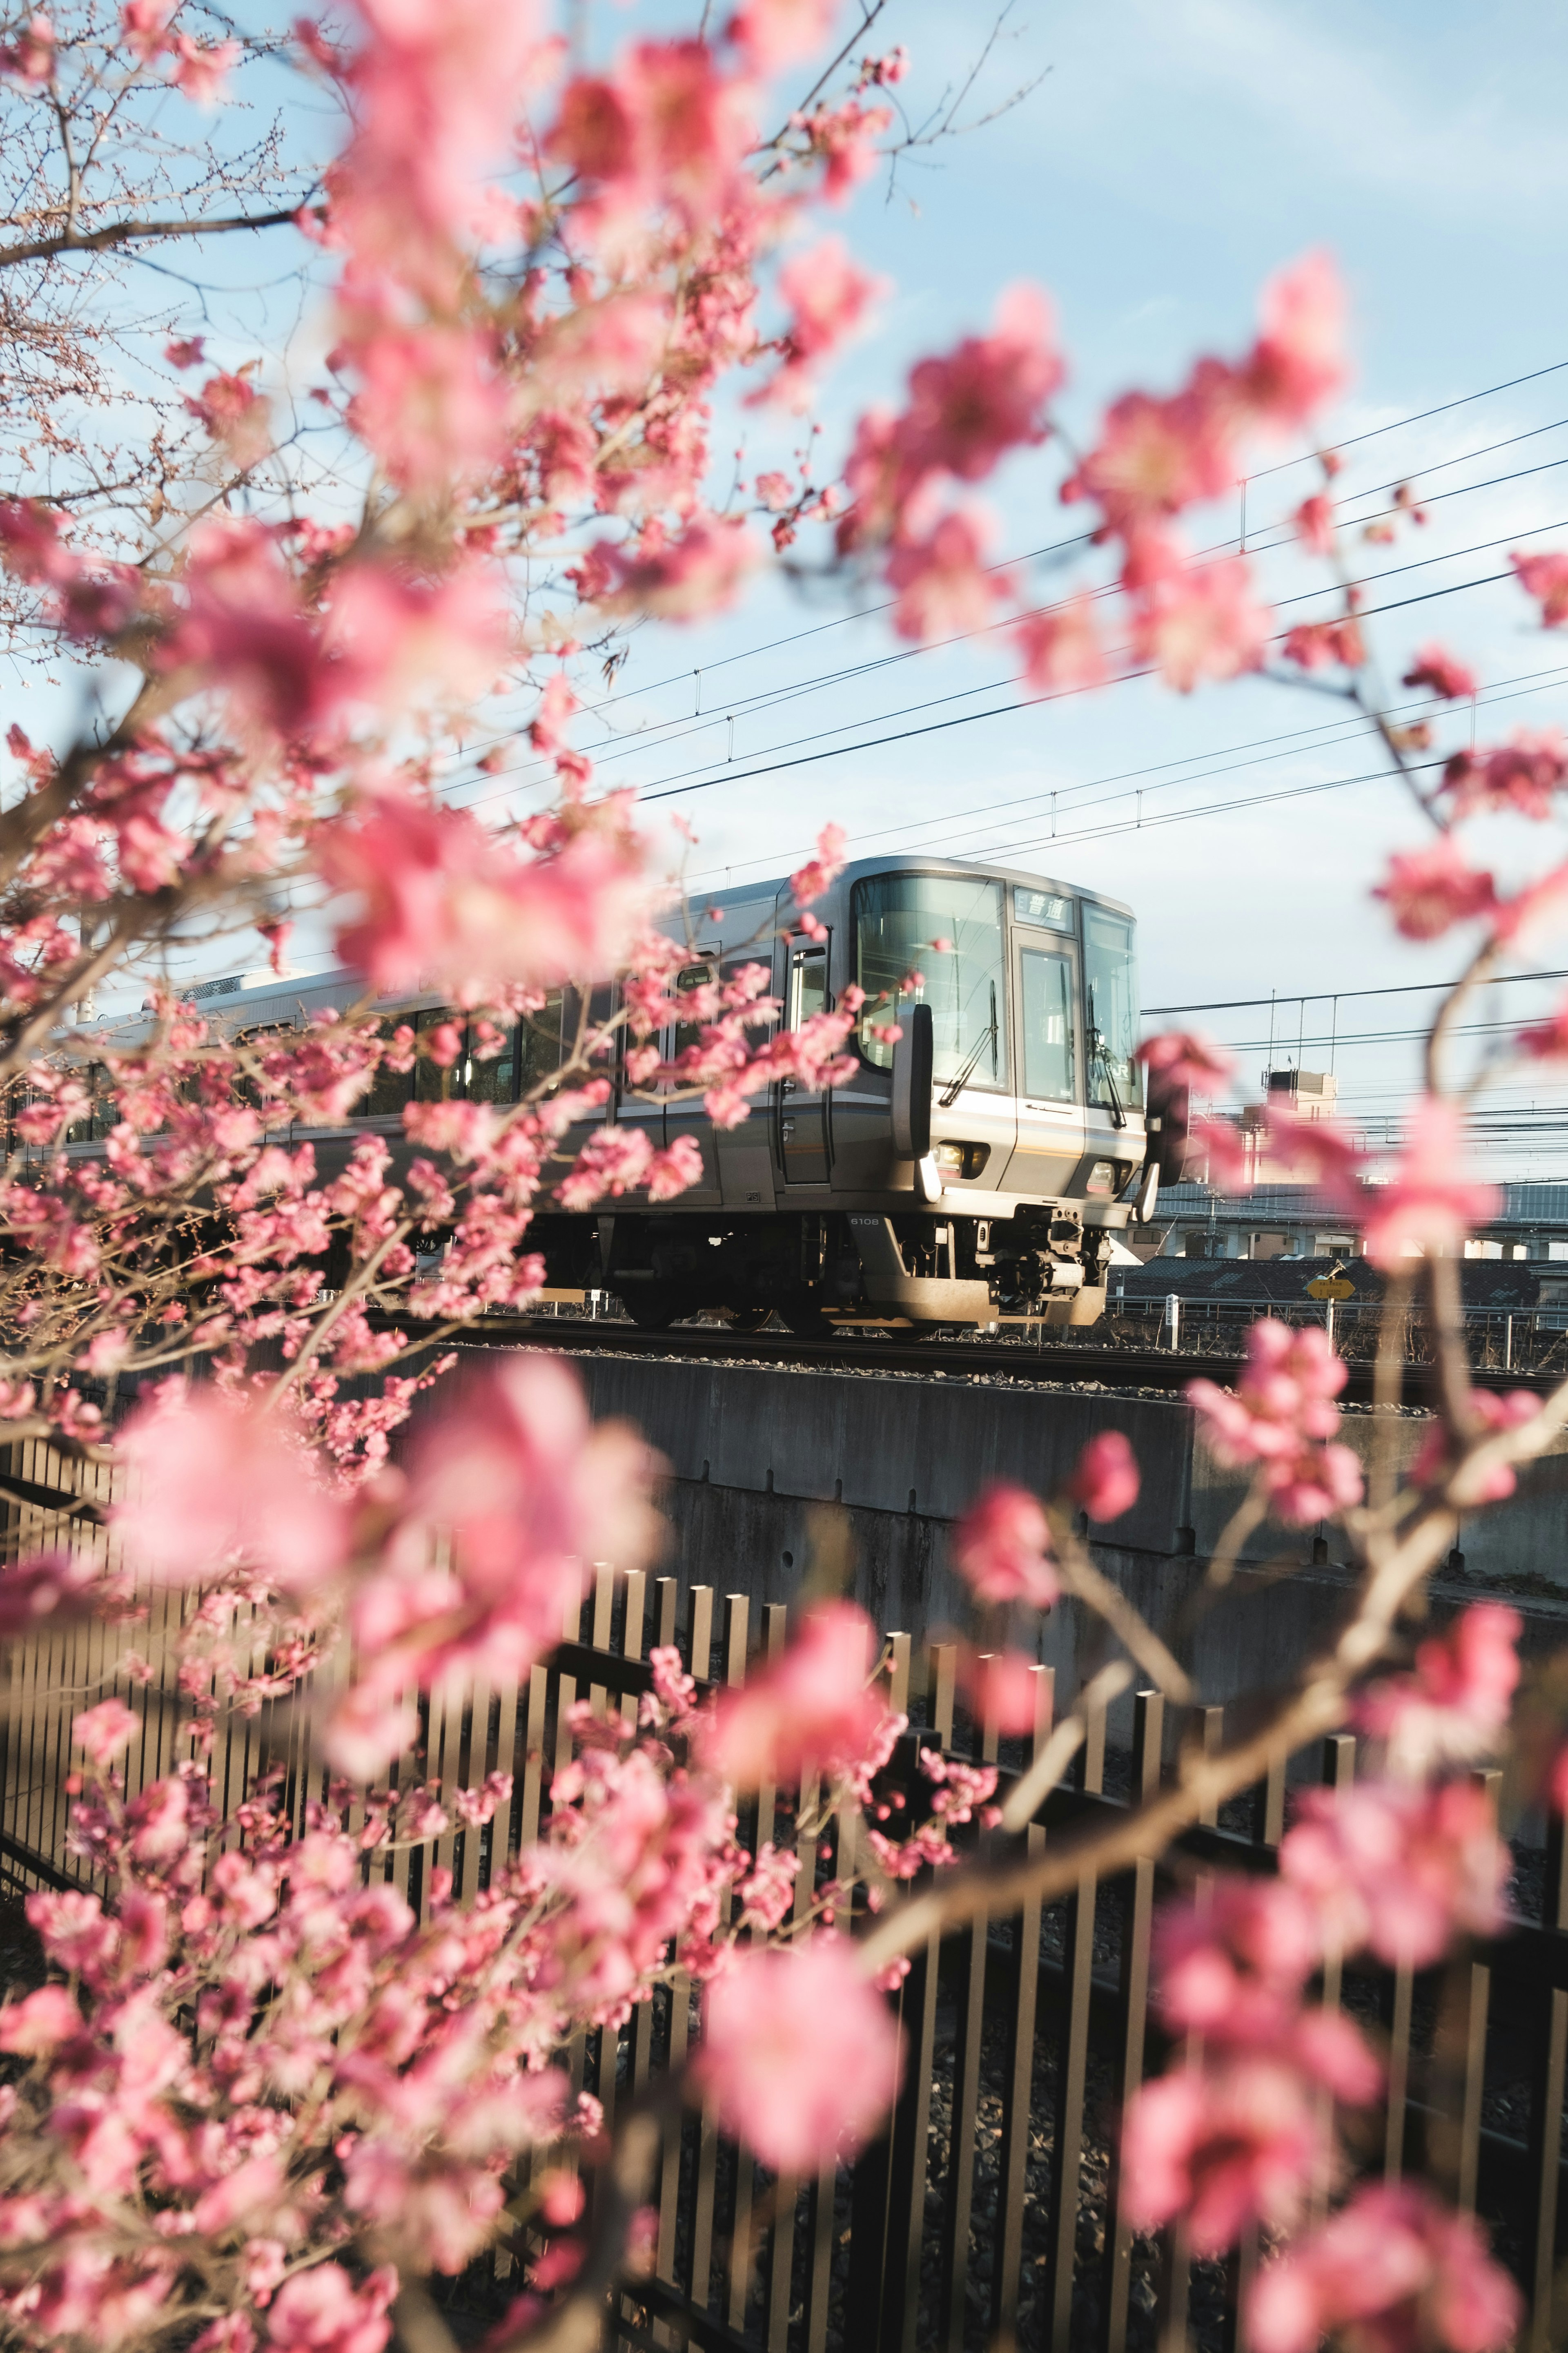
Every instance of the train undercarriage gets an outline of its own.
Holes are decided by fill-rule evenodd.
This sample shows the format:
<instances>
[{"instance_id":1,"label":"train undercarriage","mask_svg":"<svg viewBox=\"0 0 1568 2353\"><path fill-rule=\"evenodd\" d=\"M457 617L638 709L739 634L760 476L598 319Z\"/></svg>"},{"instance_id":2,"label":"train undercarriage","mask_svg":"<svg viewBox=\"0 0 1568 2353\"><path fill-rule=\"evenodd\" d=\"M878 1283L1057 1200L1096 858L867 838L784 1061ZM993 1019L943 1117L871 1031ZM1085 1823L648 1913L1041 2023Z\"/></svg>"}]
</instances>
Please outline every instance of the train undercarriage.
<instances>
[{"instance_id":1,"label":"train undercarriage","mask_svg":"<svg viewBox=\"0 0 1568 2353\"><path fill-rule=\"evenodd\" d=\"M1103 1310L1106 1233L1085 1223L1077 1206L1022 1207L1012 1218L826 1210L738 1217L616 1212L594 1218L542 1216L529 1237L544 1256L550 1287L608 1290L643 1328L657 1329L702 1311L723 1311L736 1329L757 1329L774 1313L796 1333L818 1333L840 1324L901 1324L930 1330L950 1325L984 1326L1003 1315L1026 1314L1061 1324L1093 1323Z\"/></svg>"}]
</instances>

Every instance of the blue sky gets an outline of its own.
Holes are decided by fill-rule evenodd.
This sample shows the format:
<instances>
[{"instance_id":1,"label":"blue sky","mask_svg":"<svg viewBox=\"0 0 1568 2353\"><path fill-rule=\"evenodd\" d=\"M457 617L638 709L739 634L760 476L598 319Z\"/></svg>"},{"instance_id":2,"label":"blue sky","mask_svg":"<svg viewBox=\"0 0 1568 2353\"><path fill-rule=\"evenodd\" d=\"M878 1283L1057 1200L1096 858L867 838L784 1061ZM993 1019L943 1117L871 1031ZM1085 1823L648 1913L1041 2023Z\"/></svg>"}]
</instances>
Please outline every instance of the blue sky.
<instances>
[{"instance_id":1,"label":"blue sky","mask_svg":"<svg viewBox=\"0 0 1568 2353\"><path fill-rule=\"evenodd\" d=\"M1560 287L1568 150L1560 130L1568 22L1546 6L1277 5L1273 0L1098 0L1094 6L1019 9L971 111L1037 73L1046 78L1016 111L863 192L847 224L858 252L897 283L873 331L835 376L818 411L826 448L839 450L856 406L897 394L909 360L986 321L997 290L1023 276L1051 289L1074 370L1065 411L1079 426L1127 385L1172 385L1198 351L1242 348L1268 272L1313 244L1335 251L1353 295L1358 374L1335 434L1376 436L1353 449L1344 488L1373 490L1407 474L1442 499L1427 530L1390 549L1352 545L1373 606L1425 596L1372 624L1394 681L1413 646L1435 635L1472 656L1500 704L1477 715L1479 735L1568 721L1568 639L1541 636L1511 588L1458 586L1506 568L1507 545L1568 546L1568 369L1394 432L1394 421L1568 359ZM827 817L847 824L860 854L903 848L994 854L1124 896L1142 917L1146 1002L1152 1006L1429 979L1449 969L1454 947L1416 952L1397 942L1366 894L1391 849L1421 838L1399 788L1380 781L1163 826L1163 813L1363 774L1377 765L1349 733L1242 770L1242 746L1342 721L1319 697L1257 683L1204 690L1185 702L1141 684L806 765L774 765L1017 697L999 639L938 649L824 687L821 678L902 650L878 616L823 628L843 607L768 588L739 617L699 631L644 630L607 711L579 739L608 753L601 773L666 789L708 761L706 787L670 801L702 834L689 868L704 888L786 865ZM985 26L972 11L918 5L896 17L916 63L906 92L914 111L964 71ZM1067 535L1048 464L1014 465L991 491L999 554L1020 554ZM1341 1085L1352 1113L1372 1119L1394 1108L1414 1071L1412 1045L1398 1038L1337 1051ZM1562 847L1556 835L1498 826L1484 845L1504 874ZM1417 998L1344 1006L1337 1033L1410 1029ZM1256 1077L1270 1026L1266 1008L1212 1018ZM1310 480L1297 469L1252 486L1252 530L1286 512ZM1510 1144L1488 1162L1519 1175L1554 1173L1546 1157ZM1328 1007L1278 1014L1276 1036L1329 1030ZM1306 578L1290 558L1264 563L1274 593L1299 593ZM1235 538L1237 517L1205 516L1199 539ZM1567 936L1541 943L1540 965L1568 965ZM753 463L788 445L751 424ZM1557 1100L1550 1088L1508 1096L1510 1104ZM692 726L700 666L706 732ZM1513 991L1508 1010L1555 991Z\"/></svg>"},{"instance_id":2,"label":"blue sky","mask_svg":"<svg viewBox=\"0 0 1568 2353\"><path fill-rule=\"evenodd\" d=\"M1399 605L1372 623L1391 679L1429 636L1473 658L1498 705L1477 715L1482 741L1511 725L1568 724L1568 635L1542 637L1517 592L1484 583L1515 543L1568 547L1568 330L1560 297L1568 150L1559 124L1568 67L1568 19L1539 0L1415 5L1270 0L1020 0L965 110L972 120L1038 75L1040 83L1016 110L866 185L843 222L859 256L893 283L870 332L827 384L816 416L834 462L862 404L898 396L910 362L987 322L999 290L1023 277L1050 289L1073 370L1063 415L1076 431L1129 384L1171 387L1199 351L1243 349L1268 272L1315 244L1335 251L1353 297L1358 375L1334 427L1352 443L1344 487L1375 512L1382 488L1406 474L1436 497L1429 528L1390 549L1352 545L1373 605ZM1122 896L1141 917L1147 1005L1279 995L1274 1031L1321 1062L1329 1008L1299 1010L1290 992L1378 987L1447 972L1456 950L1404 947L1366 894L1392 849L1420 839L1420 823L1390 782L1345 783L1377 765L1321 697L1255 682L1176 698L1143 684L1023 711L1000 636L911 653L837 584L763 580L737 614L700 629L641 628L612 702L578 725L605 782L633 781L700 830L687 870L702 893L792 864L828 818L847 826L858 855L905 849L994 856ZM905 41L914 64L902 95L917 118L968 73L990 16L931 0L893 0L872 45ZM1070 535L1050 456L1015 462L986 490L1000 555L1018 557ZM1352 1115L1375 1122L1397 1106L1415 1067L1407 1037L1338 1048L1337 1067ZM721 491L736 430L745 433L749 471L789 457L805 427L731 409L716 436ZM1419 998L1346 1000L1336 1035L1409 1030ZM1249 542L1286 513L1310 481L1300 467L1250 485ZM1212 1017L1256 1082L1271 1021L1268 1007ZM1506 874L1564 845L1499 826L1484 846ZM62 732L61 702L27 690L3 698L41 733ZM1310 579L1290 553L1261 558L1269 594L1300 597ZM1510 1143L1488 1158L1509 1174L1555 1174L1555 1157ZM269 252L217 266L260 287L292 257ZM1199 543L1234 543L1239 518L1230 507L1194 521ZM490 809L532 803L503 776L484 790ZM1019 584L1043 598L1064 575L1036 564ZM1568 967L1568 933L1535 959ZM910 736L976 709L999 715ZM1557 993L1517 989L1508 1010Z\"/></svg>"}]
</instances>

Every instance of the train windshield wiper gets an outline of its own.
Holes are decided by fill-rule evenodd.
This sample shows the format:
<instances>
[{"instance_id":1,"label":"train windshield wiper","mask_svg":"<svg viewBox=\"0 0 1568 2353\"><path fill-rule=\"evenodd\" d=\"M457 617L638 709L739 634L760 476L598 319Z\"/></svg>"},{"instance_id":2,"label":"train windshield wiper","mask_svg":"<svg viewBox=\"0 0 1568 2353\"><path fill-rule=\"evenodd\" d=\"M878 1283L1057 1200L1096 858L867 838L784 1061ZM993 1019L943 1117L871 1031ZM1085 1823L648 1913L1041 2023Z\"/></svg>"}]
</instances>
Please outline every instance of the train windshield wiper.
<instances>
[{"instance_id":1,"label":"train windshield wiper","mask_svg":"<svg viewBox=\"0 0 1568 2353\"><path fill-rule=\"evenodd\" d=\"M1089 1037L1091 1069L1097 1065L1102 1068L1110 1095L1113 1126L1121 1130L1127 1126L1127 1118L1117 1086L1110 1055L1103 1035L1095 1022L1094 993L1091 987L1088 995Z\"/></svg>"},{"instance_id":2,"label":"train windshield wiper","mask_svg":"<svg viewBox=\"0 0 1568 2353\"><path fill-rule=\"evenodd\" d=\"M990 1021L987 1029L983 1032L960 1071L939 1099L939 1106L944 1110L952 1107L960 1092L971 1079L987 1045L994 1045L999 1035L994 982L990 985Z\"/></svg>"}]
</instances>

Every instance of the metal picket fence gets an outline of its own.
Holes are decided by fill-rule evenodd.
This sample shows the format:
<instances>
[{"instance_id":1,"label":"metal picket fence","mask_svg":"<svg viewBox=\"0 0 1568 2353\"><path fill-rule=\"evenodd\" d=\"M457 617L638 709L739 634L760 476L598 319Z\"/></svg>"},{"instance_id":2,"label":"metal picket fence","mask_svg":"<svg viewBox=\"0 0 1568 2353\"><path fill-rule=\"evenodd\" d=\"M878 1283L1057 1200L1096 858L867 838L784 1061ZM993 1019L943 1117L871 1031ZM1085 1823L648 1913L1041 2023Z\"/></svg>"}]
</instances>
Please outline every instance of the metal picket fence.
<instances>
[{"instance_id":1,"label":"metal picket fence","mask_svg":"<svg viewBox=\"0 0 1568 2353\"><path fill-rule=\"evenodd\" d=\"M895 2002L908 2042L903 2091L887 2132L853 2164L808 2181L779 2180L720 2135L711 2113L671 2110L665 2127L647 2275L624 2284L606 2313L605 2350L693 2347L706 2353L966 2353L1011 2347L1069 2353L1245 2348L1242 2313L1258 2244L1224 2263L1194 2260L1178 2233L1136 2235L1119 2207L1113 2156L1119 2104L1167 2054L1149 1999L1152 1919L1161 1889L1216 1870L1269 1871L1287 1815L1287 1774L1278 1769L1265 1785L1189 1832L1165 1860L1102 1878L1087 1868L1068 1897L972 1925L918 1951ZM1433 1972L1336 1969L1323 1989L1378 2038L1388 2065L1386 2105L1364 2129L1348 2119L1358 2163L1392 2177L1420 2168L1489 2221L1529 2301L1521 2348L1543 2353L1563 2336L1563 2121L1568 2056L1568 1857L1558 1828L1544 1856L1524 1857L1517 1894L1531 1916ZM423 1778L451 1789L510 1769L514 1794L490 1822L379 1862L418 1909L438 1867L469 1897L548 1815L550 1777L571 1749L567 1713L576 1700L632 1715L651 1681L648 1648L674 1641L700 1684L735 1683L784 1641L786 1612L674 1578L601 1575L561 1644L521 1689L449 1685L425 1707ZM139 1622L42 1629L9 1650L0 1733L0 1880L11 1894L88 1879L66 1846L70 1716L113 1691L138 1710L144 1728L127 1762L133 1792L179 1761L190 1715L165 1651L195 1597L164 1593ZM1032 1849L1156 1788L1180 1738L1218 1743L1223 1712L1200 1710L1186 1723L1147 1691L1136 1697L1131 1752L1109 1748L1103 1719L1026 1836ZM651 2098L700 2032L700 1993L680 1973L619 2031L578 2036L563 2057L576 2084L602 2101L608 2127L627 2102ZM1005 1789L1032 1744L1003 1741L958 1713L953 1649L889 1635L895 1700L912 1718L879 1794L913 1796L921 1748L998 1762ZM294 1823L328 1790L316 1714L296 1705L222 1722L212 1762L219 1804L231 1803L258 1765L279 1765ZM5 1554L16 1558L73 1510L89 1543L105 1482L40 1443L9 1450ZM452 2284L451 2311L479 2320L518 2281L506 2255ZM797 1843L794 1795L763 1789L742 1815L744 1842ZM1293 1770L1342 1786L1354 1772L1354 1741L1339 1736ZM797 1903L851 1860L802 1843ZM1049 1730L1052 1677L1040 1668L1036 1743ZM151 1682L126 1674L131 1651L154 1664Z\"/></svg>"}]
</instances>

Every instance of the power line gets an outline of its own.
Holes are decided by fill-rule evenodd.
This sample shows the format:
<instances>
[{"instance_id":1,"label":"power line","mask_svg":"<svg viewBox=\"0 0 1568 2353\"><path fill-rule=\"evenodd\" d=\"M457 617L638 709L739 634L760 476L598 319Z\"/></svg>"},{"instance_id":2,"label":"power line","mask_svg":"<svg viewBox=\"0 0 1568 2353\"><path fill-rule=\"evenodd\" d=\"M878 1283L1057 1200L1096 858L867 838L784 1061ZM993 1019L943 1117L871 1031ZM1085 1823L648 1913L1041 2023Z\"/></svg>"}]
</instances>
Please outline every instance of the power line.
<instances>
[{"instance_id":1,"label":"power line","mask_svg":"<svg viewBox=\"0 0 1568 2353\"><path fill-rule=\"evenodd\" d=\"M1549 524L1505 533L1492 539L1379 570L1344 584L1330 583L1276 600L1272 609L1279 612L1297 604L1340 593L1343 587L1363 587L1476 554L1527 538L1568 529L1568 517ZM1153 666L1121 672L1099 687L1066 689L896 734L865 741L813 755L814 761L880 746L948 727L1014 712L1086 692L1100 692L1153 675ZM796 759L736 771L727 764L707 763L656 783L656 788L638 792L644 804L729 783L738 784L795 766L813 764L813 760ZM1363 609L1356 617L1366 619L1438 597L1510 580L1513 575L1505 572ZM1019 682L1016 678L968 687L886 713L888 720L910 715ZM816 743L865 723L850 720L837 727L819 728L773 747L782 752ZM484 795L462 805L471 810L500 795ZM718 774L704 776L704 768L719 767ZM1276 632L1276 643L1287 633ZM1011 621L993 626L1012 627ZM500 794L515 787L502 786Z\"/></svg>"},{"instance_id":2,"label":"power line","mask_svg":"<svg viewBox=\"0 0 1568 2353\"><path fill-rule=\"evenodd\" d=\"M1048 605L1027 608L1026 614L1007 616L976 628L956 632L952 636L873 656L863 661L777 687L764 689L735 700L731 712L702 714L660 722L611 745L601 747L595 756L598 765L708 731L735 716L750 716L787 702L945 649L1016 628L1018 619L1055 609ZM1566 522L1508 532L1492 540L1415 559L1407 565L1388 566L1348 585L1358 586L1482 552L1514 540L1567 527ZM1457 486L1454 490L1435 493L1425 503L1429 505L1500 487L1568 463L1568 458L1527 468L1477 484ZM537 776L530 777L521 773L527 764L525 759L500 772L519 778L518 784L500 786L494 792L484 792L460 805L472 810L514 789L527 789L533 784L547 785L552 781L553 771L542 762ZM1282 535L1271 540L1255 539L1247 553L1253 555L1276 552L1295 543L1297 533L1289 520L1260 527L1265 531L1279 531ZM1338 584L1325 584L1277 601L1282 607L1336 593ZM935 701L943 702L994 691L994 682L977 684ZM1037 555L1089 543L1087 538L1081 535L1034 552ZM1195 553L1194 562L1201 562L1222 552L1231 543L1227 540ZM1098 602L1115 594L1115 584L1101 583L1088 592ZM1375 490L1349 495L1338 504L1346 506L1362 498L1382 494ZM889 610L894 599L864 609L863 617ZM1509 446L1510 441L1533 438L1533 433L1518 435L1490 447L1494 449ZM1355 517L1352 522L1357 529L1379 518L1375 514ZM613 696L592 707L589 715L595 715L620 696ZM449 789L455 792L479 780L475 778L459 781ZM1008 563L984 567L988 573L1009 569ZM1533 431L1557 430L1568 418ZM905 707L910 711L934 706L928 703ZM1026 563L1034 559L1026 555L1009 562ZM817 626L821 628L840 626L837 621ZM773 641L775 646L792 642L788 638ZM638 691L645 693L658 691L654 687ZM1446 462L1455 464L1466 461L1461 458ZM494 742L508 740L500 735ZM809 736L796 741L816 740ZM818 634L816 629L803 634ZM899 712L889 716L906 715Z\"/></svg>"},{"instance_id":3,"label":"power line","mask_svg":"<svg viewBox=\"0 0 1568 2353\"><path fill-rule=\"evenodd\" d=\"M1026 794L964 809L965 820L991 818L985 829L993 832L1003 821L990 812L1031 808L1047 800L1066 802L1115 783L1140 786L1140 780L1176 768L1200 768L1204 775L1170 776L1143 789L1155 791L1204 782L1207 776L1235 772L1365 734L1365 721L1361 716L1309 729L1284 731L1233 744L1068 784L1037 788ZM1560 665L1498 681L1477 696L1478 706L1488 709L1541 692L1544 686L1568 680L1568 668ZM867 844L891 834L902 839L952 827L951 812L939 817L878 827L847 836L849 844ZM795 849L775 851L700 871L691 880L700 881L760 866L775 866L808 852L810 845L797 845ZM1391 706L1387 716L1396 719L1408 711L1431 709L1429 701L1424 699ZM1264 755L1254 761L1235 756L1260 750ZM1209 763L1229 761L1230 767L1215 767Z\"/></svg>"},{"instance_id":4,"label":"power line","mask_svg":"<svg viewBox=\"0 0 1568 2353\"><path fill-rule=\"evenodd\" d=\"M1330 445L1335 452L1364 443L1491 396L1568 369L1568 359L1407 417L1355 436L1335 440ZM1247 479L1260 480L1312 459L1316 451L1259 470Z\"/></svg>"},{"instance_id":5,"label":"power line","mask_svg":"<svg viewBox=\"0 0 1568 2353\"><path fill-rule=\"evenodd\" d=\"M1206 782L1209 778L1261 767L1292 756L1289 749L1256 758L1233 760L1227 765L1204 765L1203 776L1171 776L1152 785L1137 786L1100 800L1094 805L1102 807L1118 799ZM1475 699L1489 710L1504 702L1530 697L1541 691L1542 680L1559 683L1568 677L1568 670L1560 668L1532 675L1537 682L1514 694L1500 691L1511 681L1499 681L1499 689ZM1028 807L1047 798L1065 802L1093 790L1098 784L1124 781L1121 776L1050 788L1019 798L1018 802L1000 806ZM1049 835L1037 835L1030 843L1019 844L1015 836L1003 832L1001 839L978 843L963 853L965 857L980 857L992 849L1005 849L1021 847L1043 847L1049 840L1066 838L1058 830ZM1320 739L1305 748L1316 750L1366 733L1365 721L1359 718L1331 730L1311 731ZM930 831L952 825L951 816L921 821L918 827L886 828L904 836L916 830ZM1225 754L1202 755L1184 762L1160 765L1191 766ZM982 829L994 836L1005 821L994 818ZM1394 718L1401 712L1420 705L1394 705L1387 715ZM985 816L984 804L980 809L964 811L966 819ZM1134 778L1150 771L1124 772Z\"/></svg>"},{"instance_id":6,"label":"power line","mask_svg":"<svg viewBox=\"0 0 1568 2353\"><path fill-rule=\"evenodd\" d=\"M1454 985L1451 979L1415 984L1399 984L1354 989L1274 992L1268 997L1141 1008L1141 1019L1197 1012L1249 1009L1269 1005L1288 1006L1308 1002L1348 1002L1364 998L1447 990ZM1526 982L1568 979L1568 968L1542 968L1489 978L1479 985L1489 988Z\"/></svg>"},{"instance_id":7,"label":"power line","mask_svg":"<svg viewBox=\"0 0 1568 2353\"><path fill-rule=\"evenodd\" d=\"M1040 706L1084 691L1105 691L1103 688L1062 690L1025 699L984 712L968 713L856 743L703 778L699 770L688 773L699 782L678 777L658 789L641 792L638 798L645 804L707 789L728 783L737 784L868 750L878 748ZM1363 620L1512 578L1506 572L1457 584L1364 609L1357 617ZM1152 665L1121 674L1108 684L1125 684L1154 675ZM821 730L796 742L810 743L835 730ZM1562 522L1542 528L1554 530L1565 528ZM1530 535L1520 532L1510 537Z\"/></svg>"}]
</instances>

